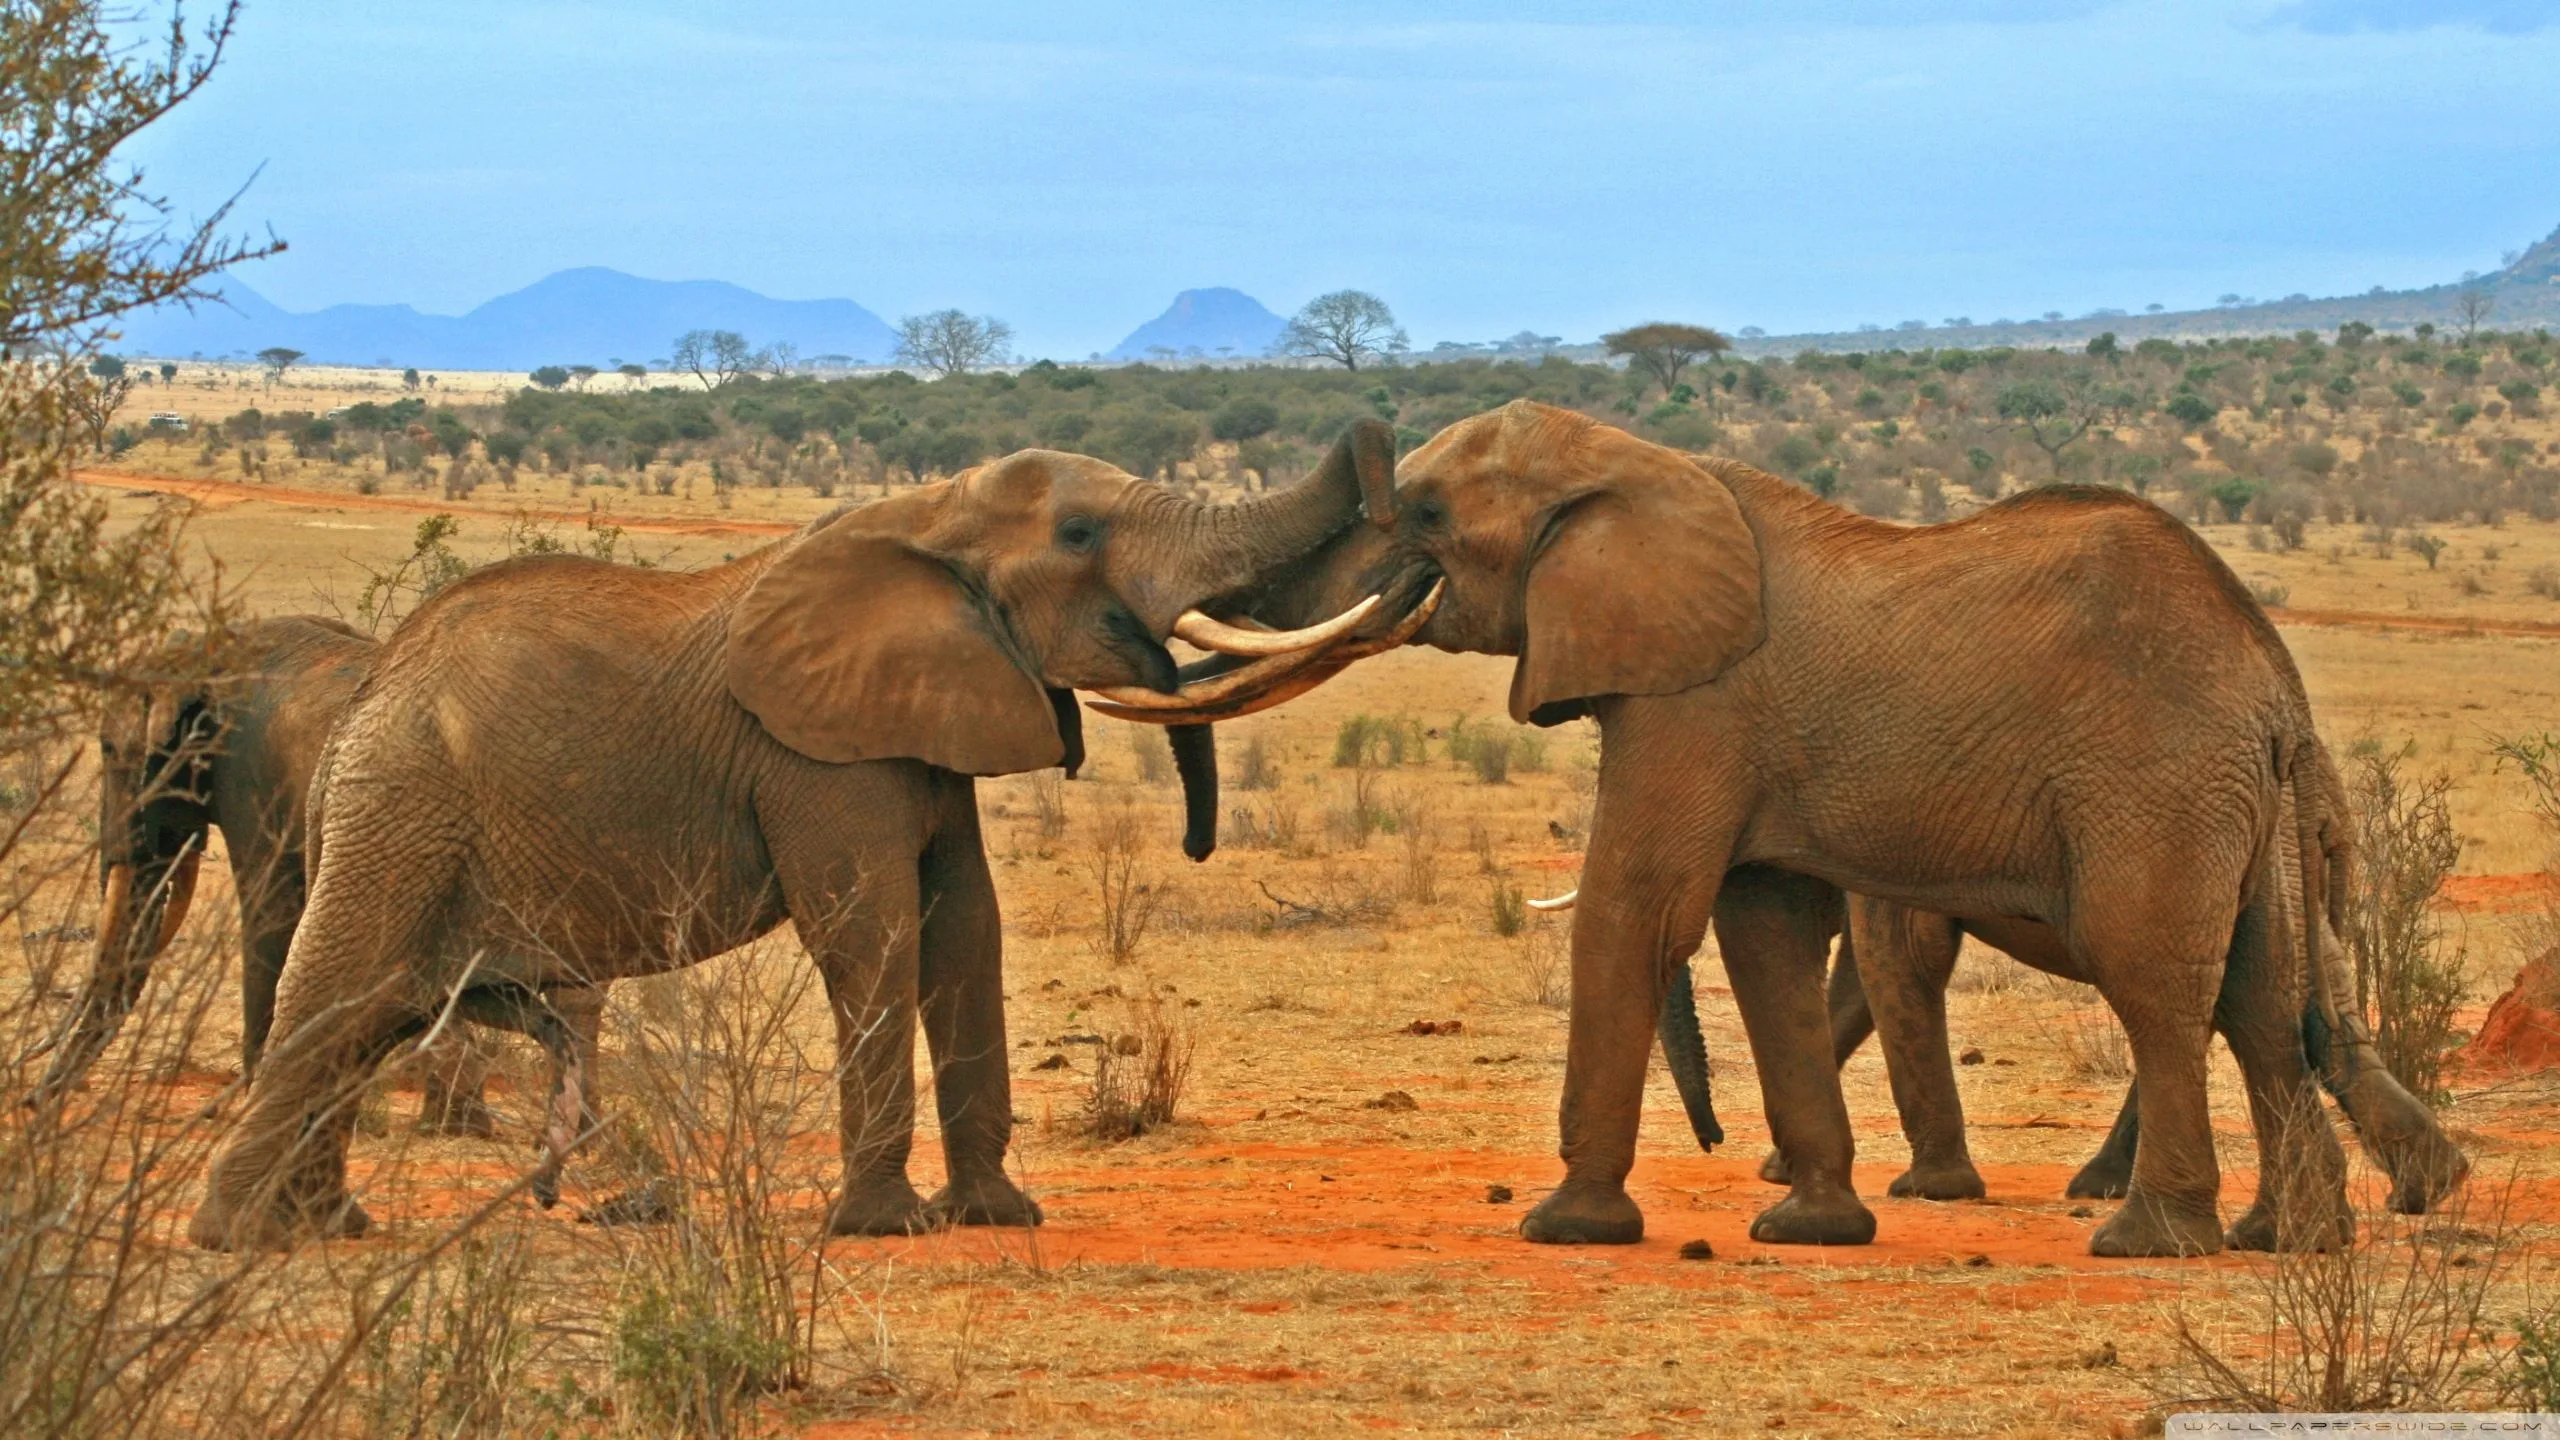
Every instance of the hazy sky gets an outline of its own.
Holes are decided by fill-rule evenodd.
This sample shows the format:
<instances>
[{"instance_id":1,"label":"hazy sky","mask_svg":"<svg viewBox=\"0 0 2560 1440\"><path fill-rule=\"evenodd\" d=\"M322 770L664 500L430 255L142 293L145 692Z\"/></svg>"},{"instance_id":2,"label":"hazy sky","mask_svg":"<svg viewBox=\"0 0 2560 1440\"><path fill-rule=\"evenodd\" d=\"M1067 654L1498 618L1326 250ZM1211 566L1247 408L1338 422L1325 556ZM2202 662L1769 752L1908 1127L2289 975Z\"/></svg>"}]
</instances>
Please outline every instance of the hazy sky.
<instances>
[{"instance_id":1,"label":"hazy sky","mask_svg":"<svg viewBox=\"0 0 2560 1440\"><path fill-rule=\"evenodd\" d=\"M951 304L1012 320L1025 353L1076 356L1110 345L1186 286L1235 285L1284 313L1318 291L1352 285L1387 297L1419 344L1532 330L1579 339L1647 317L1792 330L2210 301L2429 283L2484 269L2560 225L2560 0L2172 0L2111 4L2069 0L1584 0L1580 3L949 4L435 3L251 0L231 59L210 90L134 147L155 186L200 208L264 165L240 209L292 245L244 278L287 308L397 300L452 314L560 268L597 263L656 278L724 278L782 298L851 297L888 317Z\"/></svg>"}]
</instances>

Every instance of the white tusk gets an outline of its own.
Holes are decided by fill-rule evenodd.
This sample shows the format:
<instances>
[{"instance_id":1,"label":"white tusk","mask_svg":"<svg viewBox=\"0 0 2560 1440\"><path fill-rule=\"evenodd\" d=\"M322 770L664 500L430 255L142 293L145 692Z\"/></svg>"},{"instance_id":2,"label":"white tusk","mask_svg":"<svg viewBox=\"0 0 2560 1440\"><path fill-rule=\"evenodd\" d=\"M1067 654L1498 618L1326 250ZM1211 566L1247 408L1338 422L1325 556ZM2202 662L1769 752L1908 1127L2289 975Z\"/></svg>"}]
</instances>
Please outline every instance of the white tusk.
<instances>
[{"instance_id":1,"label":"white tusk","mask_svg":"<svg viewBox=\"0 0 2560 1440\"><path fill-rule=\"evenodd\" d=\"M1238 656L1266 656L1306 649L1328 642L1350 630L1381 603L1382 597L1373 594L1331 619L1312 626L1286 631L1247 630L1218 620L1196 609L1186 610L1173 626L1173 635L1200 649Z\"/></svg>"},{"instance_id":2,"label":"white tusk","mask_svg":"<svg viewBox=\"0 0 2560 1440\"><path fill-rule=\"evenodd\" d=\"M1531 909L1544 912L1552 912L1565 911L1574 908L1578 898L1578 888L1562 895L1549 899L1530 899L1525 902Z\"/></svg>"},{"instance_id":3,"label":"white tusk","mask_svg":"<svg viewBox=\"0 0 2560 1440\"><path fill-rule=\"evenodd\" d=\"M1188 724L1240 718L1300 694L1356 660L1404 645L1436 612L1447 586L1443 577L1410 613L1382 636L1255 659L1220 676L1193 682L1172 695L1136 687L1108 687L1093 692L1102 698L1088 702L1088 708L1113 718L1156 724Z\"/></svg>"}]
</instances>

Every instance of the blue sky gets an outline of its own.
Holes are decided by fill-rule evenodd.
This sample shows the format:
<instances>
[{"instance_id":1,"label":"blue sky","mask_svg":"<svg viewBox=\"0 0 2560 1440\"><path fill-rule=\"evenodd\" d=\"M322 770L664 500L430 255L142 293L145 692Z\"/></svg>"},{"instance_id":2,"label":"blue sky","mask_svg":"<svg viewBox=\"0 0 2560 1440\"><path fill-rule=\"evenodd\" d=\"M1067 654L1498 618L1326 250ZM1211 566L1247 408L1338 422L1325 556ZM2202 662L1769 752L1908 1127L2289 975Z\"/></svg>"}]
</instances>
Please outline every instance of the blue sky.
<instances>
[{"instance_id":1,"label":"blue sky","mask_svg":"<svg viewBox=\"0 0 2560 1440\"><path fill-rule=\"evenodd\" d=\"M349 3L251 0L232 58L209 91L133 147L154 187L200 209L263 165L239 210L292 244L243 278L287 308L394 300L449 314L568 266L600 264L658 278L723 278L781 297L848 296L889 317L951 304L1008 318L1025 353L1076 356L1109 346L1186 286L1236 285L1283 313L1321 290L1355 285L1386 297L1420 344L1533 330L1577 339L1648 317L1786 330L2123 307L2431 283L2487 268L2560 224L2560 0L2168 0L2115 4L2070 0L1588 0L1584 3L949 4Z\"/></svg>"}]
</instances>

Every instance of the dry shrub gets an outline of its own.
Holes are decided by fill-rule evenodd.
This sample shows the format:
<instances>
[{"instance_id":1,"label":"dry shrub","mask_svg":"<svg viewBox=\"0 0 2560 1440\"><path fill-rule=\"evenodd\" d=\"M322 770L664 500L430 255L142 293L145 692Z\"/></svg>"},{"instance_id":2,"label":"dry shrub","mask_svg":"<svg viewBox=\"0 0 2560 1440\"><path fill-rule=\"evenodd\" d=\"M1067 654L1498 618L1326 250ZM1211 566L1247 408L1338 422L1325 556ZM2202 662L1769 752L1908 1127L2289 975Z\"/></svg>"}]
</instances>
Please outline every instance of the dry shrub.
<instances>
[{"instance_id":1,"label":"dry shrub","mask_svg":"<svg viewBox=\"0 0 2560 1440\"><path fill-rule=\"evenodd\" d=\"M404 1295L388 1302L372 1296L377 1315L350 1376L363 1434L378 1436L458 1435L519 1433L566 1419L571 1394L543 1391L532 1384L540 1325L532 1312L538 1291L531 1247L519 1231L474 1236L423 1269Z\"/></svg>"},{"instance_id":2,"label":"dry shrub","mask_svg":"<svg viewBox=\"0 0 2560 1440\"><path fill-rule=\"evenodd\" d=\"M1125 964L1139 952L1163 896L1145 856L1145 822L1125 795L1114 795L1098 808L1094 822L1093 849L1086 863L1097 885L1101 909L1101 926L1092 943L1096 955L1114 966Z\"/></svg>"},{"instance_id":3,"label":"dry shrub","mask_svg":"<svg viewBox=\"0 0 2560 1440\"><path fill-rule=\"evenodd\" d=\"M1517 936L1525 926L1529 914L1522 889L1497 876L1490 890L1491 926L1497 935L1506 938Z\"/></svg>"},{"instance_id":4,"label":"dry shrub","mask_svg":"<svg viewBox=\"0 0 2560 1440\"><path fill-rule=\"evenodd\" d=\"M2050 996L2062 1002L2057 1011L2038 1025L2063 1056L2066 1072L2077 1081L2124 1081L2133 1075L2129 1041L2118 1020L2092 987L2041 975ZM2006 969L2013 975L2021 967L2006 961Z\"/></svg>"},{"instance_id":5,"label":"dry shrub","mask_svg":"<svg viewBox=\"0 0 2560 1440\"><path fill-rule=\"evenodd\" d=\"M1257 803L1231 808L1227 840L1240 848L1296 853L1301 847L1300 813L1296 799L1282 789L1275 788Z\"/></svg>"},{"instance_id":6,"label":"dry shrub","mask_svg":"<svg viewBox=\"0 0 2560 1440\"><path fill-rule=\"evenodd\" d=\"M1189 1078L1197 1037L1181 1009L1168 1007L1157 994L1130 1003L1131 1029L1099 1048L1081 1119L1084 1134L1104 1142L1123 1141L1175 1122Z\"/></svg>"},{"instance_id":7,"label":"dry shrub","mask_svg":"<svg viewBox=\"0 0 2560 1440\"><path fill-rule=\"evenodd\" d=\"M1053 767L1032 773L1026 787L1038 837L1046 842L1063 838L1068 828L1064 770Z\"/></svg>"},{"instance_id":8,"label":"dry shrub","mask_svg":"<svg viewBox=\"0 0 2560 1440\"><path fill-rule=\"evenodd\" d=\"M2238 1322L2201 1317L2184 1297L2168 1320L2176 1355L2151 1384L2167 1408L2266 1413L2456 1411L2493 1406L2531 1381L2518 1367L2519 1351L2498 1346L2488 1311L2493 1288L2520 1256L2523 1238L2508 1218L2505 1192L2495 1195L2475 1226L2476 1185L2458 1193L2438 1215L2408 1218L2377 1206L2361 1212L2353 1241L2322 1251L2281 1252L2242 1272ZM2379 1195L2384 1186L2358 1187Z\"/></svg>"},{"instance_id":9,"label":"dry shrub","mask_svg":"<svg viewBox=\"0 0 2560 1440\"><path fill-rule=\"evenodd\" d=\"M821 1128L835 1060L807 1054L792 1016L814 981L813 967L779 944L766 942L692 968L653 987L619 987L606 1019L620 1056L606 1093L638 1133L634 1150L650 1158L632 1178L668 1212L664 1223L596 1229L620 1272L609 1341L615 1391L628 1412L688 1435L726 1436L742 1432L757 1396L799 1389L809 1384L816 1322L832 1280L810 1217L791 1206L792 1192L824 1186L824 1175L792 1159L788 1144L795 1133Z\"/></svg>"},{"instance_id":10,"label":"dry shrub","mask_svg":"<svg viewBox=\"0 0 2560 1440\"><path fill-rule=\"evenodd\" d=\"M2349 784L2360 848L2358 876L2350 897L2347 940L2353 960L2358 1000L2373 1027L2377 1048L2387 1068L2415 1094L2438 1104L2446 1097L2441 1077L2445 1057L2457 1043L2453 1020L2464 995L2463 954L2459 943L2449 943L2434 915L2433 900L2461 857L2461 841L2453 827L2448 800L2453 781L2444 774L2413 782L2400 769L2406 751L2387 753L2367 743L2352 751Z\"/></svg>"},{"instance_id":11,"label":"dry shrub","mask_svg":"<svg viewBox=\"0 0 2560 1440\"><path fill-rule=\"evenodd\" d=\"M1168 736L1161 725L1130 725L1125 727L1137 777L1141 782L1150 786L1165 786L1174 780L1174 764Z\"/></svg>"},{"instance_id":12,"label":"dry shrub","mask_svg":"<svg viewBox=\"0 0 2560 1440\"><path fill-rule=\"evenodd\" d=\"M1398 896L1401 901L1417 904L1436 904L1439 859L1436 843L1437 836L1434 815L1427 803L1417 799L1408 799L1397 805L1397 830L1403 850L1399 876Z\"/></svg>"},{"instance_id":13,"label":"dry shrub","mask_svg":"<svg viewBox=\"0 0 2560 1440\"><path fill-rule=\"evenodd\" d=\"M1387 800L1379 770L1363 766L1353 770L1343 790L1343 804L1328 810L1326 817L1326 836L1334 844L1365 850L1371 837L1378 833L1395 833L1396 818Z\"/></svg>"},{"instance_id":14,"label":"dry shrub","mask_svg":"<svg viewBox=\"0 0 2560 1440\"><path fill-rule=\"evenodd\" d=\"M1238 790L1253 792L1276 790L1285 781L1277 760L1261 731L1257 730L1247 737L1238 757L1233 783Z\"/></svg>"},{"instance_id":15,"label":"dry shrub","mask_svg":"<svg viewBox=\"0 0 2560 1440\"><path fill-rule=\"evenodd\" d=\"M1540 916L1532 921L1513 955L1519 995L1524 1002L1548 1008L1563 1008L1569 1003L1571 992L1570 930L1548 917Z\"/></svg>"},{"instance_id":16,"label":"dry shrub","mask_svg":"<svg viewBox=\"0 0 2560 1440\"><path fill-rule=\"evenodd\" d=\"M1370 768L1422 763L1427 757L1427 740L1420 722L1412 716L1379 717L1365 714L1355 714L1342 722L1337 729L1332 763L1339 768Z\"/></svg>"},{"instance_id":17,"label":"dry shrub","mask_svg":"<svg viewBox=\"0 0 2560 1440\"><path fill-rule=\"evenodd\" d=\"M1980 944L1967 942L1960 951L1957 964L1950 980L1950 990L1961 994L1994 996L2007 995L2015 989L2026 969L2010 957Z\"/></svg>"}]
</instances>

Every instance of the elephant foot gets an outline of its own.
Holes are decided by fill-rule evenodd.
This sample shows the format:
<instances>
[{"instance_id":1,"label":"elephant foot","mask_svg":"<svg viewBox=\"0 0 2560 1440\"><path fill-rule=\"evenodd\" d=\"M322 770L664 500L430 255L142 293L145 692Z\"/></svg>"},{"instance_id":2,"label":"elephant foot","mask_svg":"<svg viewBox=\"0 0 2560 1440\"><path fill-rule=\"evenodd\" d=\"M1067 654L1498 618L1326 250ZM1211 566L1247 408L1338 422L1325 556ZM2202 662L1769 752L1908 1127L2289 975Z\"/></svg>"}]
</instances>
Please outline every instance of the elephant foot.
<instances>
[{"instance_id":1,"label":"elephant foot","mask_svg":"<svg viewBox=\"0 0 2560 1440\"><path fill-rule=\"evenodd\" d=\"M938 1226L997 1226L1033 1228L1043 1223L1044 1215L1039 1204L1000 1174L947 1184L924 1204L929 1223Z\"/></svg>"},{"instance_id":2,"label":"elephant foot","mask_svg":"<svg viewBox=\"0 0 2560 1440\"><path fill-rule=\"evenodd\" d=\"M1569 1182L1542 1200L1520 1223L1520 1234L1529 1241L1542 1244L1632 1244L1641 1241L1645 1229L1641 1210L1620 1186L1578 1186Z\"/></svg>"},{"instance_id":3,"label":"elephant foot","mask_svg":"<svg viewBox=\"0 0 2560 1440\"><path fill-rule=\"evenodd\" d=\"M2262 1200L2250 1206L2223 1234L2224 1248L2236 1251L2270 1253L2327 1252L2353 1244L2357 1218L2341 1196L2329 1210L2325 1223L2310 1217L2309 1225L2298 1219L2290 1226L2280 1226L2276 1209Z\"/></svg>"},{"instance_id":4,"label":"elephant foot","mask_svg":"<svg viewBox=\"0 0 2560 1440\"><path fill-rule=\"evenodd\" d=\"M2182 1258L2215 1254L2223 1248L2223 1232L2209 1201L2202 1210L2174 1209L2156 1197L2135 1192L2118 1212L2091 1234L2090 1254L2110 1258Z\"/></svg>"},{"instance_id":5,"label":"elephant foot","mask_svg":"<svg viewBox=\"0 0 2560 1440\"><path fill-rule=\"evenodd\" d=\"M1946 1201L1984 1198L1987 1194L1985 1182L1969 1160L1930 1166L1914 1165L1888 1184L1888 1194L1893 1197Z\"/></svg>"},{"instance_id":6,"label":"elephant foot","mask_svg":"<svg viewBox=\"0 0 2560 1440\"><path fill-rule=\"evenodd\" d=\"M886 1179L874 1179L851 1184L830 1211L827 1233L842 1236L883 1236L913 1234L932 1228L934 1222L925 1205L903 1174Z\"/></svg>"},{"instance_id":7,"label":"elephant foot","mask_svg":"<svg viewBox=\"0 0 2560 1440\"><path fill-rule=\"evenodd\" d=\"M1871 1244L1877 1227L1874 1215L1849 1191L1841 1189L1819 1197L1797 1190L1754 1219L1749 1237L1758 1243L1830 1246Z\"/></svg>"},{"instance_id":8,"label":"elephant foot","mask_svg":"<svg viewBox=\"0 0 2560 1440\"><path fill-rule=\"evenodd\" d=\"M1766 1183L1781 1185L1793 1185L1792 1164L1782 1150L1773 1148L1764 1160L1758 1171L1759 1178Z\"/></svg>"},{"instance_id":9,"label":"elephant foot","mask_svg":"<svg viewBox=\"0 0 2560 1440\"><path fill-rule=\"evenodd\" d=\"M636 1188L611 1197L593 1206L581 1208L575 1216L578 1223L601 1226L645 1225L670 1223L681 1213L682 1207L673 1183L660 1177L647 1182Z\"/></svg>"},{"instance_id":10,"label":"elephant foot","mask_svg":"<svg viewBox=\"0 0 2560 1440\"><path fill-rule=\"evenodd\" d=\"M2451 1142L2438 1135L2416 1147L2420 1152L2392 1168L2392 1185L2388 1203L2397 1214L2424 1215L2438 1206L2462 1184L2471 1168L2468 1159Z\"/></svg>"},{"instance_id":11,"label":"elephant foot","mask_svg":"<svg viewBox=\"0 0 2560 1440\"><path fill-rule=\"evenodd\" d=\"M370 1231L370 1216L351 1196L339 1195L332 1200L297 1202L284 1198L252 1206L241 1206L217 1194L209 1194L190 1220L189 1240L203 1250L226 1252L255 1249L288 1250L302 1234L314 1234L323 1239L357 1238Z\"/></svg>"},{"instance_id":12,"label":"elephant foot","mask_svg":"<svg viewBox=\"0 0 2560 1440\"><path fill-rule=\"evenodd\" d=\"M485 1102L477 1096L465 1097L456 1096L438 1104L432 1096L422 1111L414 1129L421 1135L481 1139L495 1138L496 1133L495 1115Z\"/></svg>"},{"instance_id":13,"label":"elephant foot","mask_svg":"<svg viewBox=\"0 0 2560 1440\"><path fill-rule=\"evenodd\" d=\"M2083 1166L2066 1187L2066 1197L2076 1199L2123 1199L2130 1193L2130 1165L2119 1164L2110 1156L2102 1154Z\"/></svg>"}]
</instances>

